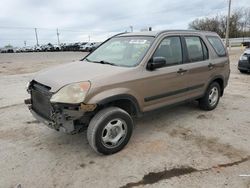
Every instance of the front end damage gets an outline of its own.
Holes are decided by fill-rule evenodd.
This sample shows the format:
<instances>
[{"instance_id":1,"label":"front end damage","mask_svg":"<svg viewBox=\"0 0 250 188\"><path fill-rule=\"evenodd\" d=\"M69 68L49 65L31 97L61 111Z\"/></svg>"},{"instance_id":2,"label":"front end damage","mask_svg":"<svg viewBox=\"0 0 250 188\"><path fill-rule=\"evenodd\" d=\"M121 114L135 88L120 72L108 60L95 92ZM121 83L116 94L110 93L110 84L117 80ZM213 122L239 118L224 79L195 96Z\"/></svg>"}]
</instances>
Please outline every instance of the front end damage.
<instances>
[{"instance_id":1,"label":"front end damage","mask_svg":"<svg viewBox=\"0 0 250 188\"><path fill-rule=\"evenodd\" d=\"M51 103L50 100L53 94L50 90L51 88L47 86L41 84L33 80L28 86L27 90L30 95L30 99L26 99L24 102L28 107L33 116L39 121L43 123L49 127L58 131L61 131L70 134L74 134L82 131L88 124L90 119L93 114L93 112L96 108L96 104L86 104L82 103L78 104Z\"/></svg>"}]
</instances>

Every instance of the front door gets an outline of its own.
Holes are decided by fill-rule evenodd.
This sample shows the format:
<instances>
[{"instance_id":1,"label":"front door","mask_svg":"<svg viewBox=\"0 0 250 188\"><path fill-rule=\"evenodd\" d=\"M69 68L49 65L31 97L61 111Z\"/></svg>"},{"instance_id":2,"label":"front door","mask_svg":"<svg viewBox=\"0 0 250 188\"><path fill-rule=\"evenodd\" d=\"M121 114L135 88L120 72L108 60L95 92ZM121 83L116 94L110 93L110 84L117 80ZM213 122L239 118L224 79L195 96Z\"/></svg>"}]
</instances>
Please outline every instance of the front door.
<instances>
[{"instance_id":1,"label":"front door","mask_svg":"<svg viewBox=\"0 0 250 188\"><path fill-rule=\"evenodd\" d=\"M179 36L168 36L161 41L153 55L151 59L154 57L164 57L167 63L165 67L159 68L152 71L148 70L144 70L143 86L141 90L141 96L144 96L144 106L143 111L147 111L151 110L167 105L171 104L176 103L185 99L186 84L185 77L185 70L183 70L183 52L182 48L181 39Z\"/></svg>"}]
</instances>

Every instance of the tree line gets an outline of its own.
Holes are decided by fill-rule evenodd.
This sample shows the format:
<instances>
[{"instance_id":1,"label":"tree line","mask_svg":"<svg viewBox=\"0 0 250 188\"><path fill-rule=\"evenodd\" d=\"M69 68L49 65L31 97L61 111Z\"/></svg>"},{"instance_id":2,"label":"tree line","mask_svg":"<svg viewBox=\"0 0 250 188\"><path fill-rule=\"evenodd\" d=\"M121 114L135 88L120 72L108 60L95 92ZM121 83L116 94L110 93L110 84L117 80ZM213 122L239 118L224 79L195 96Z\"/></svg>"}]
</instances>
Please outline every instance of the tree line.
<instances>
[{"instance_id":1,"label":"tree line","mask_svg":"<svg viewBox=\"0 0 250 188\"><path fill-rule=\"evenodd\" d=\"M230 19L229 26L230 24L229 38L248 37L250 37L250 8L241 8L233 11L230 17ZM222 15L218 15L211 17L198 18L189 23L189 29L212 31L217 33L221 36L219 37L225 38L226 33L227 19L227 15L226 15L220 14Z\"/></svg>"}]
</instances>

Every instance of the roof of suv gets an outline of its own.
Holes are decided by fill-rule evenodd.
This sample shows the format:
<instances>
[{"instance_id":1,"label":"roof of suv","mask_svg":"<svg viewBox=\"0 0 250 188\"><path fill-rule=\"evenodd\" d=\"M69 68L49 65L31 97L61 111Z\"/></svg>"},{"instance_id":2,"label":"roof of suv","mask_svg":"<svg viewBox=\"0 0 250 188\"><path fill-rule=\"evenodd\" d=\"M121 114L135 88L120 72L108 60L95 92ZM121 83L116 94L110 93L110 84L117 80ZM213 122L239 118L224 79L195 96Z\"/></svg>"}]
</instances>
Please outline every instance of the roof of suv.
<instances>
[{"instance_id":1,"label":"roof of suv","mask_svg":"<svg viewBox=\"0 0 250 188\"><path fill-rule=\"evenodd\" d=\"M194 30L163 30L161 31L151 31L135 32L129 32L116 35L119 36L150 36L155 37L163 33L190 33L188 34L193 33L198 33L217 35L215 32L206 31Z\"/></svg>"}]
</instances>

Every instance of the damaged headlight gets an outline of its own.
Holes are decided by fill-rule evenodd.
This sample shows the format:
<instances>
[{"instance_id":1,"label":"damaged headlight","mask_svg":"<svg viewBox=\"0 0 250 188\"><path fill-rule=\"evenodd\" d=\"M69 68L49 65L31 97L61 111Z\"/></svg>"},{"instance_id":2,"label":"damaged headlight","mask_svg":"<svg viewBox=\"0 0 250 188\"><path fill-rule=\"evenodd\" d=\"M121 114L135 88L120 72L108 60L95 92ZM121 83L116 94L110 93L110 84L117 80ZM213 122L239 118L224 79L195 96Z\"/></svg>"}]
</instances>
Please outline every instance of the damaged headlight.
<instances>
[{"instance_id":1,"label":"damaged headlight","mask_svg":"<svg viewBox=\"0 0 250 188\"><path fill-rule=\"evenodd\" d=\"M53 103L70 103L75 104L80 103L84 101L86 95L90 88L90 82L86 81L87 82L82 82L70 84L65 86L52 96L50 100Z\"/></svg>"}]
</instances>

